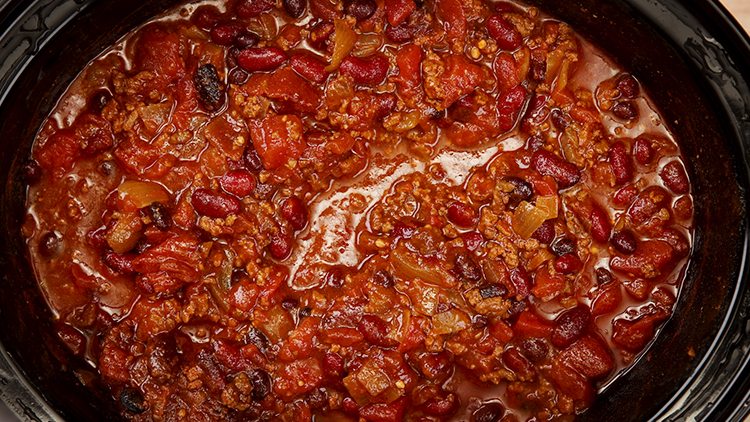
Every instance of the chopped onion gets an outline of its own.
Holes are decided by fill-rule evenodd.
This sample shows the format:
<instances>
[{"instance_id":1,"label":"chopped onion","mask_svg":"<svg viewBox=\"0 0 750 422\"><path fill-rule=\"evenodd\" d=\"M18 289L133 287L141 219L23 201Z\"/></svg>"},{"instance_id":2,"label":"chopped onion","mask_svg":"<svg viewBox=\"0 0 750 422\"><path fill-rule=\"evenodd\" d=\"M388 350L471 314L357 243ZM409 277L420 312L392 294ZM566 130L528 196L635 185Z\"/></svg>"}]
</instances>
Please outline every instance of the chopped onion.
<instances>
[{"instance_id":1,"label":"chopped onion","mask_svg":"<svg viewBox=\"0 0 750 422\"><path fill-rule=\"evenodd\" d=\"M445 312L437 314L432 317L433 331L438 334L449 334L458 332L467 328L471 325L471 321L468 315L462 311L455 308Z\"/></svg>"},{"instance_id":2,"label":"chopped onion","mask_svg":"<svg viewBox=\"0 0 750 422\"><path fill-rule=\"evenodd\" d=\"M331 59L331 63L325 68L326 72L332 72L338 69L340 64L352 51L357 41L358 37L351 27L347 24L345 20L337 18L334 22L335 27L334 40L334 50Z\"/></svg>"},{"instance_id":3,"label":"chopped onion","mask_svg":"<svg viewBox=\"0 0 750 422\"><path fill-rule=\"evenodd\" d=\"M140 237L140 232L142 228L142 223L138 213L134 212L123 215L105 235L105 239L112 250L120 254L125 253L133 249L136 245Z\"/></svg>"},{"instance_id":4,"label":"chopped onion","mask_svg":"<svg viewBox=\"0 0 750 422\"><path fill-rule=\"evenodd\" d=\"M355 45L351 54L356 57L360 57L360 58L369 56L373 54L379 50L383 43L383 38L382 34L369 33L360 35Z\"/></svg>"},{"instance_id":5,"label":"chopped onion","mask_svg":"<svg viewBox=\"0 0 750 422\"><path fill-rule=\"evenodd\" d=\"M559 196L555 195L551 196L541 196L537 197L536 202L536 207L542 210L546 213L545 220L553 219L558 217L559 202Z\"/></svg>"},{"instance_id":6,"label":"chopped onion","mask_svg":"<svg viewBox=\"0 0 750 422\"><path fill-rule=\"evenodd\" d=\"M436 311L438 303L439 293L440 292L438 288L416 282L415 281L407 291L407 293L410 298L415 311L423 315L430 316L434 315Z\"/></svg>"},{"instance_id":7,"label":"chopped onion","mask_svg":"<svg viewBox=\"0 0 750 422\"><path fill-rule=\"evenodd\" d=\"M164 187L156 183L144 181L126 180L118 188L119 196L121 200L130 203L138 209L144 208L156 202L164 204L169 201L169 195Z\"/></svg>"},{"instance_id":8,"label":"chopped onion","mask_svg":"<svg viewBox=\"0 0 750 422\"><path fill-rule=\"evenodd\" d=\"M402 247L399 247L392 252L391 256L394 267L404 276L411 279L417 279L443 287L452 287L456 285L456 279L436 262L431 262L418 254L409 251Z\"/></svg>"},{"instance_id":9,"label":"chopped onion","mask_svg":"<svg viewBox=\"0 0 750 422\"><path fill-rule=\"evenodd\" d=\"M514 231L524 239L528 239L544 222L547 216L547 212L523 200L516 209L512 218L512 227Z\"/></svg>"}]
</instances>

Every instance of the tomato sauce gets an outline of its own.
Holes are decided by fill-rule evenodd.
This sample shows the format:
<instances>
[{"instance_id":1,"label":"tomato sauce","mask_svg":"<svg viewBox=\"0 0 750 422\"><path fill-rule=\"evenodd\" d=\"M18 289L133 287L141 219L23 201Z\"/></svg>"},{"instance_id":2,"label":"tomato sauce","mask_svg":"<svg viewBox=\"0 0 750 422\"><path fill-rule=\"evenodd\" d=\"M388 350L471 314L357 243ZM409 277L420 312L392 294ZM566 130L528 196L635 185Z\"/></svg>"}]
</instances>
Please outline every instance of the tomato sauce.
<instances>
[{"instance_id":1,"label":"tomato sauce","mask_svg":"<svg viewBox=\"0 0 750 422\"><path fill-rule=\"evenodd\" d=\"M566 25L533 8L512 2L381 0L234 0L193 2L143 24L84 68L40 129L26 171L29 186L24 234L41 290L55 316L57 334L73 355L97 371L124 419L135 421L196 420L371 421L568 421L588 408L602 389L637 360L671 314L690 260L694 203L684 157L639 80Z\"/></svg>"}]
</instances>

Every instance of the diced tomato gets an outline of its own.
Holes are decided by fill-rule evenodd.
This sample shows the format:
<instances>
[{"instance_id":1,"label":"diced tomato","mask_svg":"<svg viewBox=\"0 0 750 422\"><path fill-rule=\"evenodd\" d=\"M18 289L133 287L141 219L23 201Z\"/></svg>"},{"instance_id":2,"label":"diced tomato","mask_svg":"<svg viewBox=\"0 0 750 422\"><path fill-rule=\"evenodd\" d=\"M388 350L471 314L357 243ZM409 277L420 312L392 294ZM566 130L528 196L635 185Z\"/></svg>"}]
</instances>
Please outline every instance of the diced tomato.
<instances>
[{"instance_id":1,"label":"diced tomato","mask_svg":"<svg viewBox=\"0 0 750 422\"><path fill-rule=\"evenodd\" d=\"M72 168L76 159L80 154L79 142L73 129L64 129L57 132L47 140L38 152L36 156L41 167L51 170L55 180L61 177L64 173Z\"/></svg>"},{"instance_id":2,"label":"diced tomato","mask_svg":"<svg viewBox=\"0 0 750 422\"><path fill-rule=\"evenodd\" d=\"M228 341L223 339L219 339L214 341L212 345L215 355L220 362L235 371L242 371L248 368L248 365L241 353L239 348L232 344Z\"/></svg>"},{"instance_id":3,"label":"diced tomato","mask_svg":"<svg viewBox=\"0 0 750 422\"><path fill-rule=\"evenodd\" d=\"M513 329L505 322L500 319L491 325L491 334L496 338L502 342L506 343L512 339L514 335Z\"/></svg>"},{"instance_id":4,"label":"diced tomato","mask_svg":"<svg viewBox=\"0 0 750 422\"><path fill-rule=\"evenodd\" d=\"M415 348L427 338L420 324L424 321L420 318L411 318L410 325L406 336L398 346L398 352L405 352Z\"/></svg>"},{"instance_id":5,"label":"diced tomato","mask_svg":"<svg viewBox=\"0 0 750 422\"><path fill-rule=\"evenodd\" d=\"M404 22L412 13L416 11L416 4L414 0L385 0L385 11L388 22L391 26L397 26Z\"/></svg>"},{"instance_id":6,"label":"diced tomato","mask_svg":"<svg viewBox=\"0 0 750 422\"><path fill-rule=\"evenodd\" d=\"M404 409L409 405L409 400L405 397L401 397L400 399L388 404L370 404L360 409L359 413L360 417L369 422L401 422L403 418Z\"/></svg>"},{"instance_id":7,"label":"diced tomato","mask_svg":"<svg viewBox=\"0 0 750 422\"><path fill-rule=\"evenodd\" d=\"M405 98L413 97L422 93L421 86L422 79L421 74L422 48L414 44L407 44L400 48L396 56L396 61L399 72L395 78L399 94Z\"/></svg>"},{"instance_id":8,"label":"diced tomato","mask_svg":"<svg viewBox=\"0 0 750 422\"><path fill-rule=\"evenodd\" d=\"M574 369L580 374L590 379L601 377L607 374L615 367L609 351L601 342L593 337L586 336L571 345L558 356L558 360Z\"/></svg>"},{"instance_id":9,"label":"diced tomato","mask_svg":"<svg viewBox=\"0 0 750 422\"><path fill-rule=\"evenodd\" d=\"M461 40L465 38L467 30L467 19L463 7L463 3L459 0L436 0L436 13L442 22L448 39L453 40Z\"/></svg>"},{"instance_id":10,"label":"diced tomato","mask_svg":"<svg viewBox=\"0 0 750 422\"><path fill-rule=\"evenodd\" d=\"M450 54L445 61L446 69L440 82L443 94L442 103L443 107L447 108L463 96L470 93L486 78L485 71L480 67L468 61L464 56ZM446 0L450 2L455 0Z\"/></svg>"},{"instance_id":11,"label":"diced tomato","mask_svg":"<svg viewBox=\"0 0 750 422\"><path fill-rule=\"evenodd\" d=\"M136 69L148 71L152 72L155 76L153 89L162 90L171 83L179 79L185 75L185 65L180 53L180 39L178 33L170 33L160 28L153 26L144 30L136 45L135 64Z\"/></svg>"},{"instance_id":12,"label":"diced tomato","mask_svg":"<svg viewBox=\"0 0 750 422\"><path fill-rule=\"evenodd\" d=\"M321 96L317 90L305 79L296 74L291 68L287 67L274 72L270 78L266 90L266 95L270 98L282 100L290 103L294 105L294 109L305 112L314 112L321 102Z\"/></svg>"},{"instance_id":13,"label":"diced tomato","mask_svg":"<svg viewBox=\"0 0 750 422\"><path fill-rule=\"evenodd\" d=\"M316 358L310 358L302 360L296 360L277 371L273 388L278 395L289 396L300 394L310 391L319 386L324 378L320 364Z\"/></svg>"},{"instance_id":14,"label":"diced tomato","mask_svg":"<svg viewBox=\"0 0 750 422\"><path fill-rule=\"evenodd\" d=\"M283 345L279 354L280 359L286 361L292 361L300 359L304 359L310 357L315 349L314 339L318 332L318 327L321 321L320 317L313 316L309 316L302 321L297 328L290 333L287 342Z\"/></svg>"},{"instance_id":15,"label":"diced tomato","mask_svg":"<svg viewBox=\"0 0 750 422\"><path fill-rule=\"evenodd\" d=\"M672 260L674 253L673 247L666 242L659 240L647 240L639 243L635 252L630 255L623 255L619 254L610 258L610 264L611 268L625 273L647 278L653 278L659 275L666 264Z\"/></svg>"},{"instance_id":16,"label":"diced tomato","mask_svg":"<svg viewBox=\"0 0 750 422\"><path fill-rule=\"evenodd\" d=\"M513 327L515 334L521 337L530 338L544 338L549 336L552 332L554 327L548 323L544 322L532 312L528 310L524 310L519 316Z\"/></svg>"},{"instance_id":17,"label":"diced tomato","mask_svg":"<svg viewBox=\"0 0 750 422\"><path fill-rule=\"evenodd\" d=\"M614 311L619 306L622 299L622 293L619 285L615 285L610 288L604 289L597 295L592 304L591 311L592 315L595 316L603 315Z\"/></svg>"},{"instance_id":18,"label":"diced tomato","mask_svg":"<svg viewBox=\"0 0 750 422\"><path fill-rule=\"evenodd\" d=\"M532 294L543 301L546 302L558 296L563 290L565 286L565 280L564 276L558 273L554 274L554 275L550 273L547 266L543 266L540 270L538 270L534 278L534 286L531 290Z\"/></svg>"},{"instance_id":19,"label":"diced tomato","mask_svg":"<svg viewBox=\"0 0 750 422\"><path fill-rule=\"evenodd\" d=\"M592 387L585 377L579 374L572 368L556 359L551 366L550 376L562 393L574 400L581 401L585 403L590 403L594 397L594 392Z\"/></svg>"},{"instance_id":20,"label":"diced tomato","mask_svg":"<svg viewBox=\"0 0 750 422\"><path fill-rule=\"evenodd\" d=\"M265 168L271 170L287 164L291 160L296 160L301 156L306 146L303 135L303 128L301 119L293 115L277 115L267 117L251 128L251 135L254 146Z\"/></svg>"}]
</instances>

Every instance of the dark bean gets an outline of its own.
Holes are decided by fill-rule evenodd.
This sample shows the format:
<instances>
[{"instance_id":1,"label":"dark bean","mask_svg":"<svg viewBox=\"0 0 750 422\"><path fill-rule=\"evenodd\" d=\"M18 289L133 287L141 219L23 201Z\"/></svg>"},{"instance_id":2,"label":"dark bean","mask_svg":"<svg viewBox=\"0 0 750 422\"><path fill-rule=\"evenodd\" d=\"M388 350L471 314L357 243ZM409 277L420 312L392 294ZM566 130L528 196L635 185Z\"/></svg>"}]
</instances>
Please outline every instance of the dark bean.
<instances>
[{"instance_id":1,"label":"dark bean","mask_svg":"<svg viewBox=\"0 0 750 422\"><path fill-rule=\"evenodd\" d=\"M285 298L281 303L281 307L285 310L289 312L291 312L298 307L299 303L297 299L291 298Z\"/></svg>"},{"instance_id":2,"label":"dark bean","mask_svg":"<svg viewBox=\"0 0 750 422\"><path fill-rule=\"evenodd\" d=\"M467 281L476 282L482 279L482 274L481 270L473 260L467 254L463 253L459 253L456 257L455 262L455 269L459 276L463 279Z\"/></svg>"},{"instance_id":3,"label":"dark bean","mask_svg":"<svg viewBox=\"0 0 750 422\"><path fill-rule=\"evenodd\" d=\"M532 55L529 72L531 79L537 82L542 82L546 80L546 70L547 64L546 60L539 59L533 56Z\"/></svg>"},{"instance_id":4,"label":"dark bean","mask_svg":"<svg viewBox=\"0 0 750 422\"><path fill-rule=\"evenodd\" d=\"M202 105L209 111L216 111L223 105L225 100L224 93L224 88L215 67L211 64L203 64L194 74L193 80L198 97Z\"/></svg>"},{"instance_id":5,"label":"dark bean","mask_svg":"<svg viewBox=\"0 0 750 422\"><path fill-rule=\"evenodd\" d=\"M397 238L409 239L415 234L416 228L412 225L403 223L399 221L394 224L394 226L390 233L393 236Z\"/></svg>"},{"instance_id":6,"label":"dark bean","mask_svg":"<svg viewBox=\"0 0 750 422\"><path fill-rule=\"evenodd\" d=\"M387 288L391 288L395 286L395 282L391 274L387 270L381 269L376 269L373 274L373 282L374 282L382 286Z\"/></svg>"},{"instance_id":7,"label":"dark bean","mask_svg":"<svg viewBox=\"0 0 750 422\"><path fill-rule=\"evenodd\" d=\"M268 340L265 335L261 331L254 327L252 327L247 333L245 337L246 344L251 344L256 346L261 352L264 352L268 346Z\"/></svg>"},{"instance_id":8,"label":"dark bean","mask_svg":"<svg viewBox=\"0 0 750 422\"><path fill-rule=\"evenodd\" d=\"M353 16L359 21L363 21L368 19L376 12L377 8L377 3L373 0L351 0L345 4L344 12L348 14Z\"/></svg>"},{"instance_id":9,"label":"dark bean","mask_svg":"<svg viewBox=\"0 0 750 422\"><path fill-rule=\"evenodd\" d=\"M527 141L527 145L529 150L533 152L537 151L543 148L546 142L541 136L535 135L530 137Z\"/></svg>"},{"instance_id":10,"label":"dark bean","mask_svg":"<svg viewBox=\"0 0 750 422\"><path fill-rule=\"evenodd\" d=\"M552 244L552 252L557 256L561 256L575 252L576 248L576 243L573 239L567 238L562 238Z\"/></svg>"},{"instance_id":11,"label":"dark bean","mask_svg":"<svg viewBox=\"0 0 750 422\"><path fill-rule=\"evenodd\" d=\"M224 194L213 192L207 189L198 189L193 192L191 197L193 205L197 212L203 215L214 218L224 218L239 213L241 206L240 201L235 197Z\"/></svg>"},{"instance_id":12,"label":"dark bean","mask_svg":"<svg viewBox=\"0 0 750 422\"><path fill-rule=\"evenodd\" d=\"M639 113L637 108L633 102L629 101L620 101L612 107L612 113L618 118L622 120L632 121L638 118Z\"/></svg>"},{"instance_id":13,"label":"dark bean","mask_svg":"<svg viewBox=\"0 0 750 422\"><path fill-rule=\"evenodd\" d=\"M325 51L327 48L327 43L329 39L334 32L335 28L334 24L330 22L320 22L311 30L308 39L308 43L314 48L321 51Z\"/></svg>"},{"instance_id":14,"label":"dark bean","mask_svg":"<svg viewBox=\"0 0 750 422\"><path fill-rule=\"evenodd\" d=\"M215 7L209 6L201 7L193 13L192 20L198 28L208 31L218 23L220 18L218 11Z\"/></svg>"},{"instance_id":15,"label":"dark bean","mask_svg":"<svg viewBox=\"0 0 750 422\"><path fill-rule=\"evenodd\" d=\"M397 26L392 26L388 25L385 31L386 37L391 41L398 44L402 44L407 42L413 39L416 35L420 28L416 26L411 26L404 22Z\"/></svg>"},{"instance_id":16,"label":"dark bean","mask_svg":"<svg viewBox=\"0 0 750 422\"><path fill-rule=\"evenodd\" d=\"M353 398L347 396L343 399L342 404L342 408L346 414L352 416L359 417L360 409L361 408Z\"/></svg>"},{"instance_id":17,"label":"dark bean","mask_svg":"<svg viewBox=\"0 0 750 422\"><path fill-rule=\"evenodd\" d=\"M317 409L321 408L328 403L327 393L318 387L310 392L307 396L306 401L311 409Z\"/></svg>"},{"instance_id":18,"label":"dark bean","mask_svg":"<svg viewBox=\"0 0 750 422\"><path fill-rule=\"evenodd\" d=\"M122 390L120 397L120 401L127 411L136 414L140 414L144 412L148 409L148 404L145 400L141 392L131 387L127 387Z\"/></svg>"},{"instance_id":19,"label":"dark bean","mask_svg":"<svg viewBox=\"0 0 750 422\"><path fill-rule=\"evenodd\" d=\"M385 322L377 316L371 315L364 315L357 327L359 332L363 335L366 340L374 345L379 346L386 347L391 345L391 340L387 337L388 333L388 328Z\"/></svg>"},{"instance_id":20,"label":"dark bean","mask_svg":"<svg viewBox=\"0 0 750 422\"><path fill-rule=\"evenodd\" d=\"M564 313L557 318L555 327L553 330L551 338L552 344L561 349L565 349L583 336L591 321L591 314L588 308L584 306L579 306Z\"/></svg>"},{"instance_id":21,"label":"dark bean","mask_svg":"<svg viewBox=\"0 0 750 422\"><path fill-rule=\"evenodd\" d=\"M689 192L690 187L688 178L684 168L681 163L675 160L668 163L663 167L659 174L665 186L675 193L680 194L685 194Z\"/></svg>"},{"instance_id":22,"label":"dark bean","mask_svg":"<svg viewBox=\"0 0 750 422\"><path fill-rule=\"evenodd\" d=\"M273 7L274 3L270 0L242 0L237 4L236 11L237 15L242 19L247 19L259 16L263 13L270 11Z\"/></svg>"},{"instance_id":23,"label":"dark bean","mask_svg":"<svg viewBox=\"0 0 750 422\"><path fill-rule=\"evenodd\" d=\"M260 401L264 399L269 393L271 389L271 380L268 374L264 370L258 369L251 374L250 379L251 384L253 388L251 394L252 399L256 401Z\"/></svg>"},{"instance_id":24,"label":"dark bean","mask_svg":"<svg viewBox=\"0 0 750 422\"><path fill-rule=\"evenodd\" d=\"M622 98L629 99L633 99L638 96L640 92L640 88L639 84L632 75L628 74L623 74L618 80L616 86L619 91Z\"/></svg>"},{"instance_id":25,"label":"dark bean","mask_svg":"<svg viewBox=\"0 0 750 422\"><path fill-rule=\"evenodd\" d=\"M533 154L532 159L532 165L534 169L543 175L552 176L561 188L566 188L575 185L580 179L580 172L575 164L569 162L564 160L545 150L540 149Z\"/></svg>"},{"instance_id":26,"label":"dark bean","mask_svg":"<svg viewBox=\"0 0 750 422\"><path fill-rule=\"evenodd\" d=\"M240 34L246 33L246 29L241 24L234 22L214 26L210 31L211 40L215 43L221 45L232 45Z\"/></svg>"},{"instance_id":27,"label":"dark bean","mask_svg":"<svg viewBox=\"0 0 750 422\"><path fill-rule=\"evenodd\" d=\"M530 339L523 342L521 346L523 353L530 361L534 362L538 362L544 359L548 354L548 347L544 340L538 339Z\"/></svg>"},{"instance_id":28,"label":"dark bean","mask_svg":"<svg viewBox=\"0 0 750 422\"><path fill-rule=\"evenodd\" d=\"M236 85L242 85L246 83L249 78L249 73L238 67L234 67L229 73L228 78L228 83Z\"/></svg>"},{"instance_id":29,"label":"dark bean","mask_svg":"<svg viewBox=\"0 0 750 422\"><path fill-rule=\"evenodd\" d=\"M510 271L510 280L516 290L516 296L523 299L529 296L531 289L533 285L531 276L528 273L523 266L520 266Z\"/></svg>"},{"instance_id":30,"label":"dark bean","mask_svg":"<svg viewBox=\"0 0 750 422\"><path fill-rule=\"evenodd\" d=\"M246 147L244 152L243 157L245 168L251 171L259 171L263 169L262 162L257 152L252 144L251 144Z\"/></svg>"},{"instance_id":31,"label":"dark bean","mask_svg":"<svg viewBox=\"0 0 750 422\"><path fill-rule=\"evenodd\" d=\"M311 315L312 313L312 308L308 307L306 307L301 309L300 308L298 315L300 320L301 320Z\"/></svg>"},{"instance_id":32,"label":"dark bean","mask_svg":"<svg viewBox=\"0 0 750 422\"><path fill-rule=\"evenodd\" d=\"M25 182L29 185L33 185L37 183L41 179L42 175L42 169L40 165L34 160L29 160L24 164L23 171L23 177Z\"/></svg>"},{"instance_id":33,"label":"dark bean","mask_svg":"<svg viewBox=\"0 0 750 422\"><path fill-rule=\"evenodd\" d=\"M333 267L327 271L325 278L326 285L336 288L341 288L344 283L344 276L340 268Z\"/></svg>"},{"instance_id":34,"label":"dark bean","mask_svg":"<svg viewBox=\"0 0 750 422\"><path fill-rule=\"evenodd\" d=\"M307 0L282 0L282 5L285 10L291 17L296 18L300 18L304 13L307 6Z\"/></svg>"},{"instance_id":35,"label":"dark bean","mask_svg":"<svg viewBox=\"0 0 750 422\"><path fill-rule=\"evenodd\" d=\"M462 202L454 201L448 205L447 214L448 220L452 223L460 227L472 227L477 223L478 219L477 213L468 205Z\"/></svg>"},{"instance_id":36,"label":"dark bean","mask_svg":"<svg viewBox=\"0 0 750 422\"><path fill-rule=\"evenodd\" d=\"M119 254L110 250L108 250L103 252L102 259L105 264L117 272L124 274L132 274L136 272L133 265L133 261L137 255L132 253Z\"/></svg>"},{"instance_id":37,"label":"dark bean","mask_svg":"<svg viewBox=\"0 0 750 422\"><path fill-rule=\"evenodd\" d=\"M282 215L292 226L296 230L302 230L307 225L308 215L306 207L298 197L288 197L283 203L281 209Z\"/></svg>"},{"instance_id":38,"label":"dark bean","mask_svg":"<svg viewBox=\"0 0 750 422\"><path fill-rule=\"evenodd\" d=\"M165 206L158 202L153 202L147 209L147 213L155 227L161 231L166 231L172 227L172 222L169 210Z\"/></svg>"},{"instance_id":39,"label":"dark bean","mask_svg":"<svg viewBox=\"0 0 750 422\"><path fill-rule=\"evenodd\" d=\"M496 42L501 49L511 51L515 50L521 46L523 39L516 27L505 19L501 14L492 14L486 21L486 26L489 34Z\"/></svg>"},{"instance_id":40,"label":"dark bean","mask_svg":"<svg viewBox=\"0 0 750 422\"><path fill-rule=\"evenodd\" d=\"M235 39L233 43L234 46L241 50L255 46L260 40L258 36L254 34L249 32L245 32L238 35Z\"/></svg>"},{"instance_id":41,"label":"dark bean","mask_svg":"<svg viewBox=\"0 0 750 422\"><path fill-rule=\"evenodd\" d=\"M114 161L110 160L105 160L99 165L97 169L99 173L105 176L111 177L117 175L117 165Z\"/></svg>"},{"instance_id":42,"label":"dark bean","mask_svg":"<svg viewBox=\"0 0 750 422\"><path fill-rule=\"evenodd\" d=\"M477 330L481 330L489 324L489 318L481 314L477 314L472 317L472 327Z\"/></svg>"},{"instance_id":43,"label":"dark bean","mask_svg":"<svg viewBox=\"0 0 750 422\"><path fill-rule=\"evenodd\" d=\"M566 113L561 110L556 108L552 111L550 115L553 126L559 131L563 131L570 125L571 121L570 116Z\"/></svg>"},{"instance_id":44,"label":"dark bean","mask_svg":"<svg viewBox=\"0 0 750 422\"><path fill-rule=\"evenodd\" d=\"M106 89L101 89L94 94L89 101L89 107L92 112L100 115L107 104L112 98L112 94Z\"/></svg>"},{"instance_id":45,"label":"dark bean","mask_svg":"<svg viewBox=\"0 0 750 422\"><path fill-rule=\"evenodd\" d=\"M42 257L47 258L51 258L57 255L61 249L62 239L54 232L49 232L42 236L39 242L38 249Z\"/></svg>"},{"instance_id":46,"label":"dark bean","mask_svg":"<svg viewBox=\"0 0 750 422\"><path fill-rule=\"evenodd\" d=\"M240 268L238 269L233 269L231 280L232 285L233 285L248 277L248 274L245 269Z\"/></svg>"},{"instance_id":47,"label":"dark bean","mask_svg":"<svg viewBox=\"0 0 750 422\"><path fill-rule=\"evenodd\" d=\"M520 178L516 177L507 177L502 180L513 185L514 189L510 194L510 199L509 204L513 207L517 206L521 201L528 201L532 198L533 194L533 189L532 185L528 182Z\"/></svg>"},{"instance_id":48,"label":"dark bean","mask_svg":"<svg viewBox=\"0 0 750 422\"><path fill-rule=\"evenodd\" d=\"M486 299L496 297L503 297L507 295L508 291L507 287L501 284L491 284L482 287L478 290L483 299Z\"/></svg>"},{"instance_id":49,"label":"dark bean","mask_svg":"<svg viewBox=\"0 0 750 422\"><path fill-rule=\"evenodd\" d=\"M613 276L611 272L605 268L601 267L597 267L595 271L597 280L597 282L601 285L609 283L613 280Z\"/></svg>"},{"instance_id":50,"label":"dark bean","mask_svg":"<svg viewBox=\"0 0 750 422\"><path fill-rule=\"evenodd\" d=\"M612 243L616 250L624 254L630 254L634 253L637 247L637 243L635 237L630 231L624 230L615 233L612 237Z\"/></svg>"},{"instance_id":51,"label":"dark bean","mask_svg":"<svg viewBox=\"0 0 750 422\"><path fill-rule=\"evenodd\" d=\"M474 412L473 417L474 422L498 422L504 414L505 410L501 403L492 402L485 404Z\"/></svg>"},{"instance_id":52,"label":"dark bean","mask_svg":"<svg viewBox=\"0 0 750 422\"><path fill-rule=\"evenodd\" d=\"M546 220L532 235L532 237L542 243L548 244L554 239L555 233L555 229L553 220Z\"/></svg>"},{"instance_id":53,"label":"dark bean","mask_svg":"<svg viewBox=\"0 0 750 422\"><path fill-rule=\"evenodd\" d=\"M334 379L342 378L344 375L344 359L340 355L336 353L329 352L324 355L323 361L323 371L325 375L329 378Z\"/></svg>"},{"instance_id":54,"label":"dark bean","mask_svg":"<svg viewBox=\"0 0 750 422\"><path fill-rule=\"evenodd\" d=\"M506 322L513 324L517 320L519 315L524 311L527 306L526 300L519 301L511 300L511 305L507 312L509 317Z\"/></svg>"}]
</instances>

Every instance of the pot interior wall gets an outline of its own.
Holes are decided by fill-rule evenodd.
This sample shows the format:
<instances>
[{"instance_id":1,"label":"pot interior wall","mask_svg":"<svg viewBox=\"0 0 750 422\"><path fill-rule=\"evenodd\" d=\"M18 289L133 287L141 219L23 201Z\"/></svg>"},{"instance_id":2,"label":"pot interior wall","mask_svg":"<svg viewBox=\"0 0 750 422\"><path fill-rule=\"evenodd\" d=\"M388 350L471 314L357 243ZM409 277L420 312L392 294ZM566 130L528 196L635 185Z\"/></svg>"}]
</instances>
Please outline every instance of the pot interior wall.
<instances>
[{"instance_id":1,"label":"pot interior wall","mask_svg":"<svg viewBox=\"0 0 750 422\"><path fill-rule=\"evenodd\" d=\"M745 227L745 199L742 189L746 176L736 135L723 130L732 121L712 108L713 94L702 82L703 75L691 69L683 56L626 4L615 0L604 4L599 0L575 0L571 1L531 0L534 4L567 22L616 58L639 78L651 93L667 120L682 145L688 158L696 199L696 248L686 284L673 319L669 321L653 347L635 368L615 382L578 421L636 421L646 419L661 407L687 379L709 347L728 308L739 272ZM52 323L44 301L38 294L19 230L23 215L25 189L21 173L38 125L54 105L54 101L81 68L102 49L149 16L177 1L154 1L144 2L83 2L88 11L72 21L40 51L18 81L0 110L1 119L0 136L8 145L0 153L1 173L7 176L1 206L5 253L0 256L3 278L0 288L0 341L30 381L65 419L91 421L116 419L110 399L92 397L80 379L64 368L82 367L81 362L69 361L52 332Z\"/></svg>"}]
</instances>

